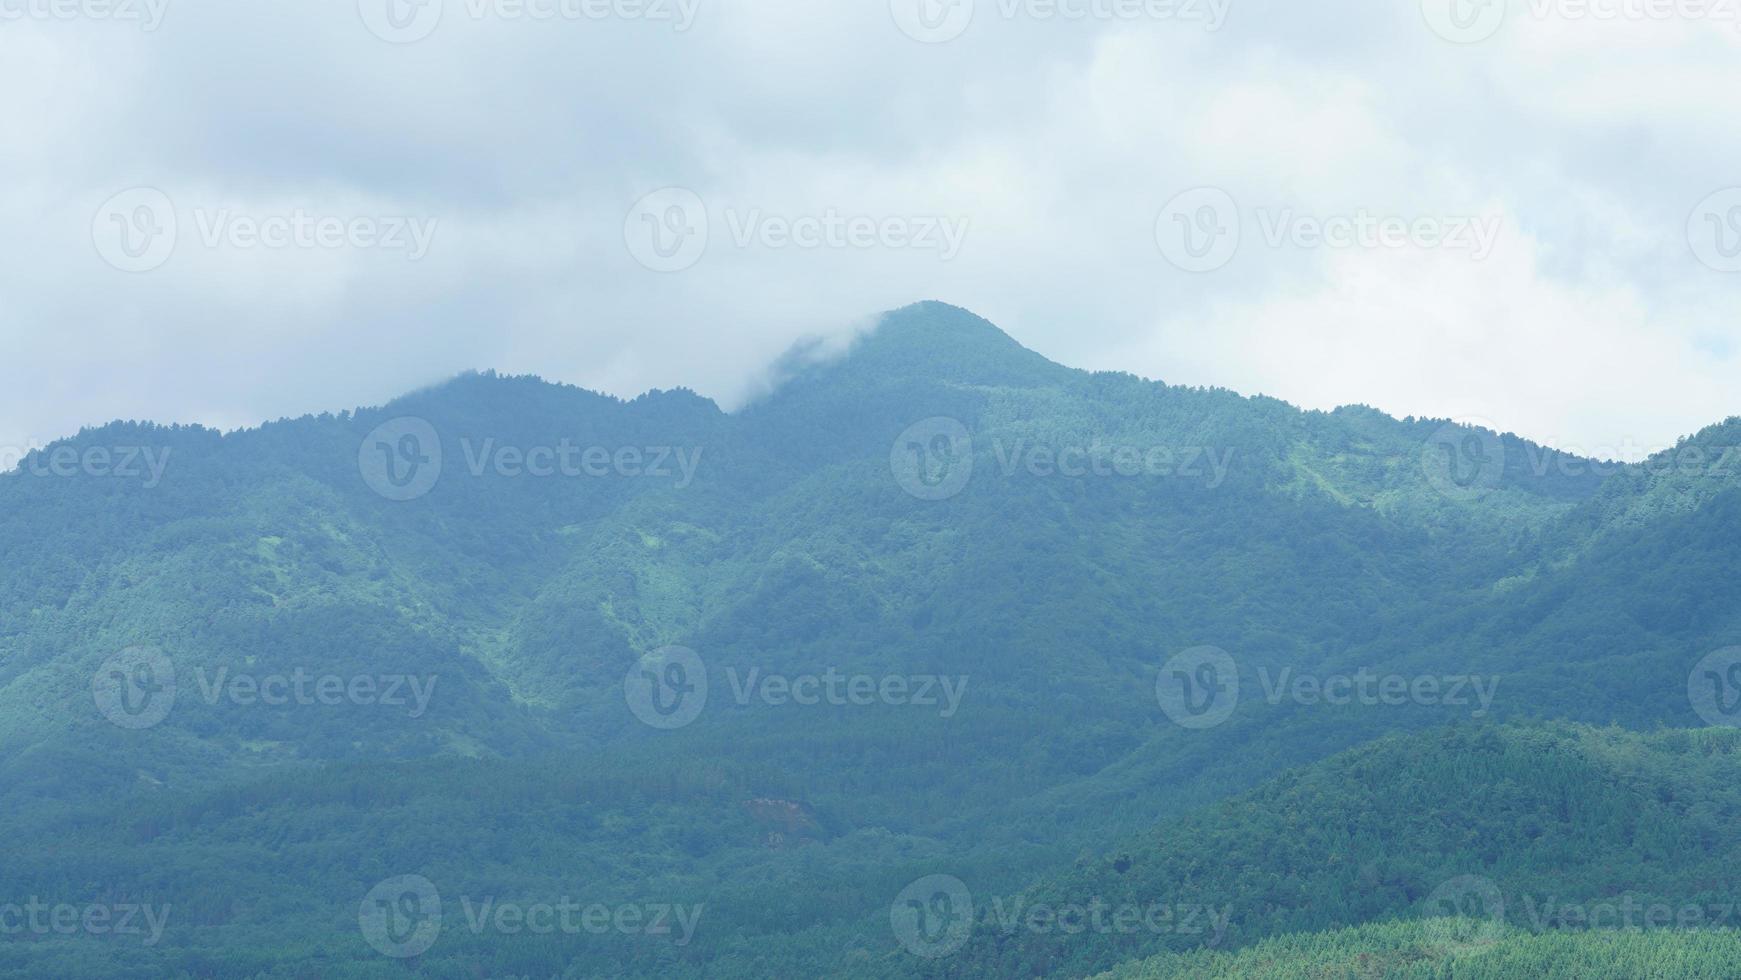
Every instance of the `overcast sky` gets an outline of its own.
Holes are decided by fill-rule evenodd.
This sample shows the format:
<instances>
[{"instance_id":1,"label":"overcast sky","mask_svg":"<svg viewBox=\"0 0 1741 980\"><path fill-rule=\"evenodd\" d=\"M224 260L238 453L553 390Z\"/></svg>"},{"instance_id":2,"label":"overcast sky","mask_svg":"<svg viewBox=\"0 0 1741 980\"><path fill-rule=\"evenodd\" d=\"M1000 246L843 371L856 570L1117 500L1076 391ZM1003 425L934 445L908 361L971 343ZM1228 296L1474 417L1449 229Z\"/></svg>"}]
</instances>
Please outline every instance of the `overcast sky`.
<instances>
[{"instance_id":1,"label":"overcast sky","mask_svg":"<svg viewBox=\"0 0 1741 980\"><path fill-rule=\"evenodd\" d=\"M374 403L470 367L527 372L628 397L650 387L690 386L732 408L755 393L763 368L797 337L853 331L877 311L929 297L969 307L1054 361L1277 396L1313 408L1362 401L1396 414L1473 417L1567 449L1629 456L1741 411L1741 125L1741 23L1728 0L1323 0L0 0L0 446L28 446L118 417L244 426L270 418Z\"/></svg>"}]
</instances>

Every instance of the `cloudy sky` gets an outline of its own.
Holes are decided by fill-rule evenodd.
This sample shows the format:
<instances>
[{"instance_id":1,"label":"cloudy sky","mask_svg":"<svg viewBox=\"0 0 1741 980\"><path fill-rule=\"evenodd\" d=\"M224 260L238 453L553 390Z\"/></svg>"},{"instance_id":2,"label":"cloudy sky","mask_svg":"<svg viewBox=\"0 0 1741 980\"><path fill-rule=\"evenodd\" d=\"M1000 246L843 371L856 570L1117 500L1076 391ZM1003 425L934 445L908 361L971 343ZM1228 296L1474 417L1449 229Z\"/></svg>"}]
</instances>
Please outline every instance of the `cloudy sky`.
<instances>
[{"instance_id":1,"label":"cloudy sky","mask_svg":"<svg viewBox=\"0 0 1741 980\"><path fill-rule=\"evenodd\" d=\"M1394 413L1478 418L1552 444L1604 455L1634 455L1741 410L1741 125L1741 0L1185 0L0 0L0 397L0 446L28 446L118 417L243 426L269 418L374 403L469 367L529 372L625 396L653 387L691 386L730 408L755 395L765 366L799 336L854 331L877 311L932 297L972 308L1054 361L1277 396L1311 408L1363 401Z\"/></svg>"}]
</instances>

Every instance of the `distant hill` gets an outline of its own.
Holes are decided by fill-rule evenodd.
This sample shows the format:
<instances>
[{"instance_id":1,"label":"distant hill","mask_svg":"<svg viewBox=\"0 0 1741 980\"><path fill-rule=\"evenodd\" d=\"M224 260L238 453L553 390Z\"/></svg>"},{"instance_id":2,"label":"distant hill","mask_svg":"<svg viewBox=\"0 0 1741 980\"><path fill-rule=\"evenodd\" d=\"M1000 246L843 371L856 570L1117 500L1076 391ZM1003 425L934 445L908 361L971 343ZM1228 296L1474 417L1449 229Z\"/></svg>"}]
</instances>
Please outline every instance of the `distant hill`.
<instances>
[{"instance_id":1,"label":"distant hill","mask_svg":"<svg viewBox=\"0 0 1741 980\"><path fill-rule=\"evenodd\" d=\"M619 897L650 888L711 900L709 920L685 947L542 946L448 932L420 962L432 977L576 963L582 975L630 955L635 969L752 976L773 967L891 974L932 969L891 934L887 904L913 879L943 873L1009 895L1104 855L1147 828L1389 733L1547 718L1675 729L1727 722L1729 688L1701 713L1689 700L1689 676L1728 686L1727 662L1694 666L1741 635L1741 496L1719 460L1734 422L1690 439L1710 452L1609 469L1500 432L1352 407L1331 411L1053 364L966 310L929 302L893 312L845 350L795 349L768 394L732 414L684 389L621 400L533 378L471 373L378 407L285 420L234 433L120 421L43 448L0 488L0 894L169 895L191 915L149 951L58 938L0 956L74 977L79 956L145 976L291 975L315 958L392 970L358 934L354 906L382 878L417 873L467 891L537 895L562 887L553 865ZM1362 921L1273 913L1261 935ZM1320 695L1370 674L1372 691L1334 704ZM35 858L70 846L87 856L75 866Z\"/></svg>"},{"instance_id":2,"label":"distant hill","mask_svg":"<svg viewBox=\"0 0 1741 980\"><path fill-rule=\"evenodd\" d=\"M1444 946L1442 960L1476 952L1515 929L1530 933L1735 928L1736 887L1724 870L1740 856L1741 732L1727 728L1642 734L1566 725L1466 726L1383 738L1273 779L1253 791L1157 826L1106 855L1004 900L1008 907L1142 909L1157 905L1218 910L1226 929L1183 927L1087 930L1008 928L980 902L973 938L931 971L940 976L1080 976L1159 951L1225 950L1270 938L1399 919L1427 926L1425 937L1417 930L1373 933L1390 946L1392 966L1411 966L1405 954L1425 941ZM1315 941L1289 940L1263 948L1303 955ZM1206 968L1222 959L1199 956L1161 963ZM1353 955L1363 934L1323 947ZM1460 909L1473 917L1457 928L1438 918ZM1329 969L1337 960L1298 959ZM1522 955L1550 944L1521 943Z\"/></svg>"}]
</instances>

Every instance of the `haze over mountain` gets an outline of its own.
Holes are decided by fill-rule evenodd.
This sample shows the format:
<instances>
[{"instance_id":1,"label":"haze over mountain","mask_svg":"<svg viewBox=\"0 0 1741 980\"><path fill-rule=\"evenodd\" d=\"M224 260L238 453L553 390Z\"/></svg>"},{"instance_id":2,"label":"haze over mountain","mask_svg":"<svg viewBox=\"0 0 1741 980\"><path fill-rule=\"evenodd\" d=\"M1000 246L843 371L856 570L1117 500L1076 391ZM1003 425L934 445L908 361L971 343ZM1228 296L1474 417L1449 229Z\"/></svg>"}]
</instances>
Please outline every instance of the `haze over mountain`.
<instances>
[{"instance_id":1,"label":"haze over mountain","mask_svg":"<svg viewBox=\"0 0 1741 980\"><path fill-rule=\"evenodd\" d=\"M837 356L794 351L767 395L731 414L690 391L657 391L626 401L528 377L468 374L377 408L291 419L237 432L116 422L38 450L0 485L0 895L168 909L157 937L47 933L0 945L0 976L198 977L960 975L1085 975L1184 948L1151 929L1125 943L973 921L959 944L898 910L908 887L942 876L983 895L1152 903L1190 886L1235 909L1227 950L1277 935L1413 917L1442 874L1539 889L1543 873L1687 904L1730 901L1732 741L1725 732L1649 732L1735 723L1741 616L1741 420L1713 425L1642 465L1604 465L1500 433L1351 406L1333 411L1054 365L968 311L930 302L896 311ZM532 933L476 909L547 907L567 900L635 911L634 924ZM1226 837L1207 852L1154 844L1157 820L1191 840ZM371 919L365 899L385 885L392 920ZM1300 844L1305 825L1330 827L1324 846ZM442 897L436 915L407 875Z\"/></svg>"}]
</instances>

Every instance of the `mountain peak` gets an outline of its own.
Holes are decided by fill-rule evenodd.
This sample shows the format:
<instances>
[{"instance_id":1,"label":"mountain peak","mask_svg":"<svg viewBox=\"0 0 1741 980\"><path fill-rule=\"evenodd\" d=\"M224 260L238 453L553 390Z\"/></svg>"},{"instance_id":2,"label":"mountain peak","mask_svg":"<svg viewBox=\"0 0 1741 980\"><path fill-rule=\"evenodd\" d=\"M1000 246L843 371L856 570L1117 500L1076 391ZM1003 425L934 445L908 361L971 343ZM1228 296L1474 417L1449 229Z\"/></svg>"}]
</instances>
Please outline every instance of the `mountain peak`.
<instances>
[{"instance_id":1,"label":"mountain peak","mask_svg":"<svg viewBox=\"0 0 1741 980\"><path fill-rule=\"evenodd\" d=\"M897 349L913 355L965 360L1015 360L1044 362L1044 358L1028 350L993 323L966 309L938 301L924 301L885 313L873 330L861 338L853 353Z\"/></svg>"},{"instance_id":2,"label":"mountain peak","mask_svg":"<svg viewBox=\"0 0 1741 980\"><path fill-rule=\"evenodd\" d=\"M803 374L838 381L853 379L880 384L890 381L932 380L951 384L988 385L1028 385L1056 379L1060 372L1070 371L1029 350L991 322L963 308L936 301L924 301L882 314L874 328L853 340L843 357L813 365Z\"/></svg>"}]
</instances>

